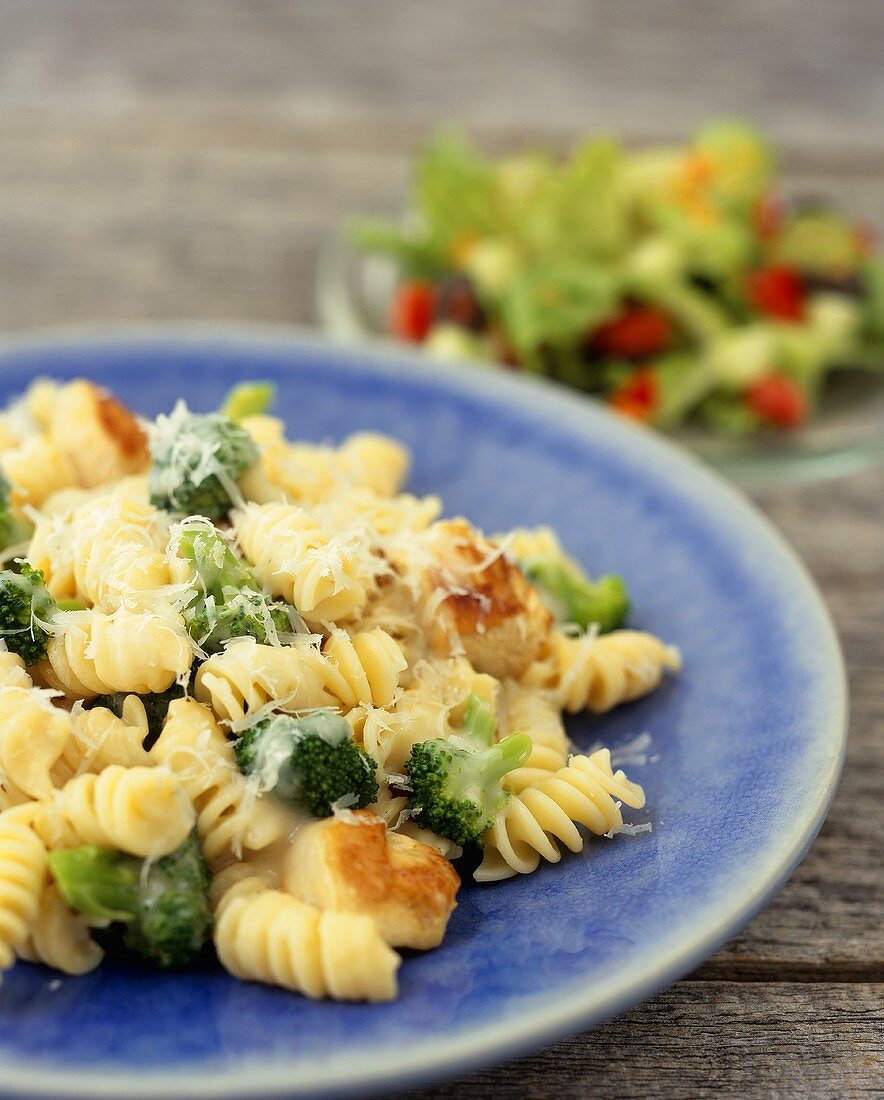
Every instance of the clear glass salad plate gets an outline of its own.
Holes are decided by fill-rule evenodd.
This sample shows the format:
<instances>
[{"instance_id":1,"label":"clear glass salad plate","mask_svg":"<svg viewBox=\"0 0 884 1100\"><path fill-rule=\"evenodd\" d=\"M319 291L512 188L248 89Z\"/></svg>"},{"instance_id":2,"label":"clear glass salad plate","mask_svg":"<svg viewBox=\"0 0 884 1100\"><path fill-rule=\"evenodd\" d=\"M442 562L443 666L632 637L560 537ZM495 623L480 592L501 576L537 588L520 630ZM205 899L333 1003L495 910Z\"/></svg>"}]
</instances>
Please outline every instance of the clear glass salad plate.
<instances>
[{"instance_id":1,"label":"clear glass salad plate","mask_svg":"<svg viewBox=\"0 0 884 1100\"><path fill-rule=\"evenodd\" d=\"M831 373L825 384L819 414L808 424L792 431L745 437L721 435L695 428L678 429L671 437L745 487L812 480L849 474L884 462L884 371L844 370ZM340 236L329 239L319 259L316 294L319 319L329 338L342 343L354 343L386 335L389 304L398 279L394 263L385 256L357 252ZM510 368L496 368L510 375Z\"/></svg>"},{"instance_id":2,"label":"clear glass salad plate","mask_svg":"<svg viewBox=\"0 0 884 1100\"><path fill-rule=\"evenodd\" d=\"M290 434L312 440L336 439L358 428L382 430L402 438L414 451L413 492L440 492L450 514L466 514L488 530L545 523L556 525L567 549L594 572L622 572L633 596L632 625L654 631L682 650L685 670L655 694L603 718L576 721L570 731L580 747L604 740L648 793L648 807L632 821L652 824L652 832L598 841L531 876L482 887L466 879L442 948L404 959L399 1001L377 1006L312 1002L280 990L234 980L209 961L186 973L158 973L110 963L84 978L62 978L38 966L18 964L0 986L0 1093L9 1096L148 1097L351 1096L449 1076L523 1052L616 1015L691 969L743 926L785 881L819 830L837 784L845 742L845 685L838 644L825 609L801 564L766 521L727 483L655 434L635 429L595 405L542 381L432 363L390 349L340 349L301 334L217 330L66 336L13 344L0 351L0 396L5 402L36 375L92 377L150 416L184 396L195 410L213 409L232 384L245 378L272 379Z\"/></svg>"}]
</instances>

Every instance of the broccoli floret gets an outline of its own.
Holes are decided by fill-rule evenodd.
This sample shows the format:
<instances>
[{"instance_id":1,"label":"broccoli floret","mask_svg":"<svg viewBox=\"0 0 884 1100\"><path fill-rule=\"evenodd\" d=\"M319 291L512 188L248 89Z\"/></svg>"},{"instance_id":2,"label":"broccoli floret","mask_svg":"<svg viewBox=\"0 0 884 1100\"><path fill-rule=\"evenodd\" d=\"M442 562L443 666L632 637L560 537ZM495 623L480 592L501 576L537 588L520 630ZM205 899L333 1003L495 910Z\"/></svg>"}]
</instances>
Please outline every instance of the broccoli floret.
<instances>
[{"instance_id":1,"label":"broccoli floret","mask_svg":"<svg viewBox=\"0 0 884 1100\"><path fill-rule=\"evenodd\" d=\"M165 692L137 695L143 704L148 725L148 733L144 741L144 748L150 749L161 733L171 702L184 696L185 690L180 684L174 683ZM126 692L98 695L87 705L104 707L120 718L124 718L124 708L127 698L134 693Z\"/></svg>"},{"instance_id":2,"label":"broccoli floret","mask_svg":"<svg viewBox=\"0 0 884 1100\"><path fill-rule=\"evenodd\" d=\"M0 571L0 634L9 650L19 655L27 665L34 664L45 656L49 635L42 625L48 622L56 611L56 605L45 586L43 573L22 560L19 573L9 569Z\"/></svg>"},{"instance_id":3,"label":"broccoli floret","mask_svg":"<svg viewBox=\"0 0 884 1100\"><path fill-rule=\"evenodd\" d=\"M0 551L25 541L29 538L33 530L32 526L15 515L12 510L11 499L11 487L4 474L0 470Z\"/></svg>"},{"instance_id":4,"label":"broccoli floret","mask_svg":"<svg viewBox=\"0 0 884 1100\"><path fill-rule=\"evenodd\" d=\"M192 414L181 401L171 415L158 417L151 435L152 464L149 477L151 503L156 507L185 515L204 515L216 520L226 517L234 502L237 481L258 458L258 449L248 432L229 418L220 414Z\"/></svg>"},{"instance_id":5,"label":"broccoli floret","mask_svg":"<svg viewBox=\"0 0 884 1100\"><path fill-rule=\"evenodd\" d=\"M52 852L49 858L51 871L64 898L72 908L89 916L125 923L123 943L131 950L164 968L183 968L194 960L208 939L212 923L208 894L211 877L195 833L176 850L164 858L150 862L90 845Z\"/></svg>"},{"instance_id":6,"label":"broccoli floret","mask_svg":"<svg viewBox=\"0 0 884 1100\"><path fill-rule=\"evenodd\" d=\"M526 734L515 734L494 745L475 751L454 741L435 739L415 745L404 768L411 787L410 804L420 824L459 845L481 844L485 833L493 824L495 816L506 804L510 796L501 786L501 777L525 763L532 752L532 739Z\"/></svg>"},{"instance_id":7,"label":"broccoli floret","mask_svg":"<svg viewBox=\"0 0 884 1100\"><path fill-rule=\"evenodd\" d=\"M526 576L540 591L559 621L576 624L584 630L595 624L600 633L607 633L622 626L629 612L630 604L627 588L622 577L612 574L603 576L593 582L565 562L551 558L535 558L521 563L521 567Z\"/></svg>"},{"instance_id":8,"label":"broccoli floret","mask_svg":"<svg viewBox=\"0 0 884 1100\"><path fill-rule=\"evenodd\" d=\"M308 811L313 817L322 818L331 815L336 802L354 810L368 805L377 798L376 763L362 748L354 743L349 725L343 718L328 711L318 711L300 718L279 714L268 717L246 731L236 742L235 751L240 770L245 774L256 776L261 788Z\"/></svg>"},{"instance_id":9,"label":"broccoli floret","mask_svg":"<svg viewBox=\"0 0 884 1100\"><path fill-rule=\"evenodd\" d=\"M233 387L228 394L220 408L220 414L234 421L250 416L263 414L271 408L275 400L276 388L274 384L268 381L258 381L254 382L245 382Z\"/></svg>"},{"instance_id":10,"label":"broccoli floret","mask_svg":"<svg viewBox=\"0 0 884 1100\"><path fill-rule=\"evenodd\" d=\"M261 589L253 573L246 563L237 557L211 523L201 518L196 518L183 523L177 540L179 556L190 562L196 574L199 594L183 612L191 634L206 652L216 652L229 639L251 635L260 643L277 640L278 636L292 631L296 614L295 609L280 601L272 601Z\"/></svg>"}]
</instances>

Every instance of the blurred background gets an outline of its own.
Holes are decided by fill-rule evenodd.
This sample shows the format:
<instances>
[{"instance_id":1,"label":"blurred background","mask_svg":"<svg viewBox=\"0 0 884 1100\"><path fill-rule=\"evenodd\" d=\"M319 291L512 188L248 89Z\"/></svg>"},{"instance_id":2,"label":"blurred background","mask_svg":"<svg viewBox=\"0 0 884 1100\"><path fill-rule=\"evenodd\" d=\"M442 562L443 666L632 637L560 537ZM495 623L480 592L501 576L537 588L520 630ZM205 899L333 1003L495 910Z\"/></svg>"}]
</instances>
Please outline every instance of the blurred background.
<instances>
[{"instance_id":1,"label":"blurred background","mask_svg":"<svg viewBox=\"0 0 884 1100\"><path fill-rule=\"evenodd\" d=\"M878 0L745 0L727 5L699 0L548 1L540 5L504 0L317 2L270 0L0 0L0 328L8 330L68 322L192 318L311 323L315 318L313 285L317 250L347 215L393 211L404 197L410 155L441 118L461 125L488 151L515 151L529 139L564 147L588 131L613 131L629 142L682 139L708 116L742 114L769 129L781 150L791 190L832 197L859 219L884 227L884 8Z\"/></svg>"},{"instance_id":2,"label":"blurred background","mask_svg":"<svg viewBox=\"0 0 884 1100\"><path fill-rule=\"evenodd\" d=\"M0 0L0 332L53 325L185 319L315 324L315 265L324 246L354 214L390 214L403 208L412 154L441 119L462 126L488 153L508 153L538 141L562 151L587 132L608 131L631 143L681 140L709 116L745 116L769 131L781 158L788 193L830 199L858 220L884 230L884 4L879 0L607 0L477 0L344 2L337 0ZM804 555L823 590L845 643L853 702L850 754L841 792L818 841L789 884L740 936L686 980L611 1024L505 1068L421 1095L490 1097L677 1096L706 1094L857 1095L880 1088L880 985L882 977L881 876L875 829L882 801L880 672L884 664L884 528L879 470L835 483L769 489L755 498Z\"/></svg>"}]
</instances>

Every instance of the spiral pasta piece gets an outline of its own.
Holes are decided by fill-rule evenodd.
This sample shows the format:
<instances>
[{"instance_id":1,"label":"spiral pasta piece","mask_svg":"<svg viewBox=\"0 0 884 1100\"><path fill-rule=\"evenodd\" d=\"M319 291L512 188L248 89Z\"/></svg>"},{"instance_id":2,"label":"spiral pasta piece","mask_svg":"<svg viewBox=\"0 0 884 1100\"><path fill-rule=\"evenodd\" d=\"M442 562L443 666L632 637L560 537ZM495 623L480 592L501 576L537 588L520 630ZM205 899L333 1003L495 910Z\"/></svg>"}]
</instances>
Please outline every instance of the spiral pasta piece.
<instances>
[{"instance_id":1,"label":"spiral pasta piece","mask_svg":"<svg viewBox=\"0 0 884 1100\"><path fill-rule=\"evenodd\" d=\"M232 745L223 734L208 709L190 698L172 701L162 733L151 750L152 758L169 768L178 778L196 808L198 831L206 860L214 873L232 859L242 857L244 849L255 853L267 848L287 835L292 825L283 808L267 799L260 799L254 786L238 770Z\"/></svg>"},{"instance_id":2,"label":"spiral pasta piece","mask_svg":"<svg viewBox=\"0 0 884 1100\"><path fill-rule=\"evenodd\" d=\"M576 853L582 850L584 843L578 825L601 837L623 824L619 802L640 809L644 804L644 792L640 786L628 780L622 771L612 772L610 750L602 749L589 756L573 756L566 766L513 796L485 837L483 861L474 875L478 882L493 881L534 871L542 859L555 864L561 857L559 843Z\"/></svg>"},{"instance_id":3,"label":"spiral pasta piece","mask_svg":"<svg viewBox=\"0 0 884 1100\"><path fill-rule=\"evenodd\" d=\"M228 971L239 978L281 986L314 999L329 997L337 1000L382 1002L394 999L397 993L396 972L401 960L382 938L373 919L357 914L320 910L280 890L265 889L237 894L220 904L213 937L219 959Z\"/></svg>"},{"instance_id":4,"label":"spiral pasta piece","mask_svg":"<svg viewBox=\"0 0 884 1100\"><path fill-rule=\"evenodd\" d=\"M75 511L65 532L72 556L76 594L100 610L113 611L122 606L134 607L151 593L171 583L170 569L165 559L165 545L168 540L168 525L153 507L127 498L126 493L112 493L84 504Z\"/></svg>"},{"instance_id":5,"label":"spiral pasta piece","mask_svg":"<svg viewBox=\"0 0 884 1100\"><path fill-rule=\"evenodd\" d=\"M407 667L407 662L401 649L395 640L380 628L350 636L344 630L333 630L322 648L325 664L323 670L326 689L348 709L361 704L377 707L388 706L393 702L401 674Z\"/></svg>"},{"instance_id":6,"label":"spiral pasta piece","mask_svg":"<svg viewBox=\"0 0 884 1100\"><path fill-rule=\"evenodd\" d=\"M129 768L152 765L155 761L141 745L147 730L127 722L104 707L94 707L89 710L82 710L73 717L71 733L53 773L55 785L62 785L78 774L99 773L112 764Z\"/></svg>"},{"instance_id":7,"label":"spiral pasta piece","mask_svg":"<svg viewBox=\"0 0 884 1100\"><path fill-rule=\"evenodd\" d=\"M46 843L53 848L92 844L142 857L159 857L169 854L184 842L194 825L196 814L185 788L167 767L124 767L111 764L99 774L83 774L71 780L49 800L43 802L41 812L35 817L35 826Z\"/></svg>"},{"instance_id":8,"label":"spiral pasta piece","mask_svg":"<svg viewBox=\"0 0 884 1100\"><path fill-rule=\"evenodd\" d=\"M94 970L101 962L105 952L91 937L88 923L84 917L69 908L56 885L52 883L45 886L39 901L39 908L28 939L17 951L19 957L28 961L42 963L71 976L81 976Z\"/></svg>"},{"instance_id":9,"label":"spiral pasta piece","mask_svg":"<svg viewBox=\"0 0 884 1100\"><path fill-rule=\"evenodd\" d=\"M89 698L103 693L126 692L141 694L162 692L187 673L193 660L193 650L181 617L177 614L127 610L122 608L110 614L91 611L66 613L64 630L51 638L47 647L47 660L39 665L40 674L49 685L62 691L70 698Z\"/></svg>"},{"instance_id":10,"label":"spiral pasta piece","mask_svg":"<svg viewBox=\"0 0 884 1100\"><path fill-rule=\"evenodd\" d=\"M31 826L35 810L34 804L30 803L0 812L0 972L13 964L16 951L24 946L39 913L40 901L48 869L46 846Z\"/></svg>"},{"instance_id":11,"label":"spiral pasta piece","mask_svg":"<svg viewBox=\"0 0 884 1100\"><path fill-rule=\"evenodd\" d=\"M524 766L507 774L504 780L504 788L516 794L566 765L571 749L558 707L547 693L527 688L510 680L502 687L498 740L518 732L529 734L532 740L532 752Z\"/></svg>"},{"instance_id":12,"label":"spiral pasta piece","mask_svg":"<svg viewBox=\"0 0 884 1100\"><path fill-rule=\"evenodd\" d=\"M528 669L521 682L527 686L548 689L559 704L572 714L585 709L601 713L650 693L659 685L665 673L678 671L681 665L679 651L650 633L628 630L618 630L606 635L573 637L552 631L543 657Z\"/></svg>"},{"instance_id":13,"label":"spiral pasta piece","mask_svg":"<svg viewBox=\"0 0 884 1100\"><path fill-rule=\"evenodd\" d=\"M52 495L62 489L77 484L76 471L68 456L46 435L41 433L26 437L19 445L4 451L0 457L0 464L13 489L13 501L19 507L25 506L40 507Z\"/></svg>"},{"instance_id":14,"label":"spiral pasta piece","mask_svg":"<svg viewBox=\"0 0 884 1100\"><path fill-rule=\"evenodd\" d=\"M21 657L17 654L5 649L0 651L0 687L13 687L28 688L32 686L32 680Z\"/></svg>"},{"instance_id":15,"label":"spiral pasta piece","mask_svg":"<svg viewBox=\"0 0 884 1100\"><path fill-rule=\"evenodd\" d=\"M353 485L370 489L382 497L392 497L399 493L408 475L410 460L409 452L402 444L388 436L372 432L356 432L347 437L338 449L339 464L346 477Z\"/></svg>"},{"instance_id":16,"label":"spiral pasta piece","mask_svg":"<svg viewBox=\"0 0 884 1100\"><path fill-rule=\"evenodd\" d=\"M327 669L325 660L316 646L305 644L288 647L262 645L251 639L241 639L227 646L225 650L212 656L201 665L195 678L194 691L197 700L210 705L217 717L235 726L265 708L293 711L335 706L338 700L325 689Z\"/></svg>"},{"instance_id":17,"label":"spiral pasta piece","mask_svg":"<svg viewBox=\"0 0 884 1100\"><path fill-rule=\"evenodd\" d=\"M364 606L374 582L373 567L366 568L366 548L363 540L356 535L339 535L328 537L310 515L301 508L283 503L270 503L263 505L250 505L237 515L237 535L244 554L253 563L256 574L267 589L295 606L309 622L338 621L352 616Z\"/></svg>"},{"instance_id":18,"label":"spiral pasta piece","mask_svg":"<svg viewBox=\"0 0 884 1100\"><path fill-rule=\"evenodd\" d=\"M3 778L30 797L37 799L47 796L53 788L51 772L68 744L72 731L71 719L67 712L52 705L50 693L31 687L0 687L0 768Z\"/></svg>"}]
</instances>

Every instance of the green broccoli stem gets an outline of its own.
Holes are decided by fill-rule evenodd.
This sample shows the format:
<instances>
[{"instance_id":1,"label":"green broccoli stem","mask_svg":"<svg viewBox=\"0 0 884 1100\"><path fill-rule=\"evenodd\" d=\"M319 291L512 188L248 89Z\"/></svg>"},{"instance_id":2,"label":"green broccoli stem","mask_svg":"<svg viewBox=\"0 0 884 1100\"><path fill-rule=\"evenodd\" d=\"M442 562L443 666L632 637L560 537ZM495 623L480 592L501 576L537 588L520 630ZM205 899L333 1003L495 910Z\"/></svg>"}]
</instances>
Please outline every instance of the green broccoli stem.
<instances>
[{"instance_id":1,"label":"green broccoli stem","mask_svg":"<svg viewBox=\"0 0 884 1100\"><path fill-rule=\"evenodd\" d=\"M508 773L523 766L531 755L533 744L531 737L526 734L518 733L509 736L496 744L475 754L475 765L481 773L484 783L489 786L500 781Z\"/></svg>"},{"instance_id":2,"label":"green broccoli stem","mask_svg":"<svg viewBox=\"0 0 884 1100\"><path fill-rule=\"evenodd\" d=\"M138 912L142 861L136 858L90 845L77 848L53 851L49 856L50 869L64 898L72 908L88 916L128 922L134 920Z\"/></svg>"},{"instance_id":3,"label":"green broccoli stem","mask_svg":"<svg viewBox=\"0 0 884 1100\"><path fill-rule=\"evenodd\" d=\"M122 942L126 948L162 967L183 967L192 962L202 949L210 932L212 920L208 897L211 876L203 856L198 836L195 830L177 849L158 860L145 860L91 846L53 852L49 856L50 868L65 900L76 910L89 916L122 923L124 927Z\"/></svg>"},{"instance_id":4,"label":"green broccoli stem","mask_svg":"<svg viewBox=\"0 0 884 1100\"><path fill-rule=\"evenodd\" d=\"M462 727L463 733L477 743L488 746L492 744L496 722L494 714L491 708L479 695L474 692L468 698L463 718Z\"/></svg>"},{"instance_id":5,"label":"green broccoli stem","mask_svg":"<svg viewBox=\"0 0 884 1100\"><path fill-rule=\"evenodd\" d=\"M61 611L79 611L86 610L87 606L83 601L73 598L68 598L57 601L57 608Z\"/></svg>"},{"instance_id":6,"label":"green broccoli stem","mask_svg":"<svg viewBox=\"0 0 884 1100\"><path fill-rule=\"evenodd\" d=\"M582 576L565 562L545 558L530 560L523 565L527 578L550 595L561 608L561 617L564 621L576 624L585 630L591 625L597 625L600 633L607 633L622 625L629 611L629 600L625 583L621 577L613 574L606 575L593 582Z\"/></svg>"},{"instance_id":7,"label":"green broccoli stem","mask_svg":"<svg viewBox=\"0 0 884 1100\"><path fill-rule=\"evenodd\" d=\"M219 410L221 414L234 421L238 421L248 416L259 415L267 412L274 404L276 393L276 388L274 384L268 381L258 381L254 382L243 382L233 387L228 393Z\"/></svg>"}]
</instances>

